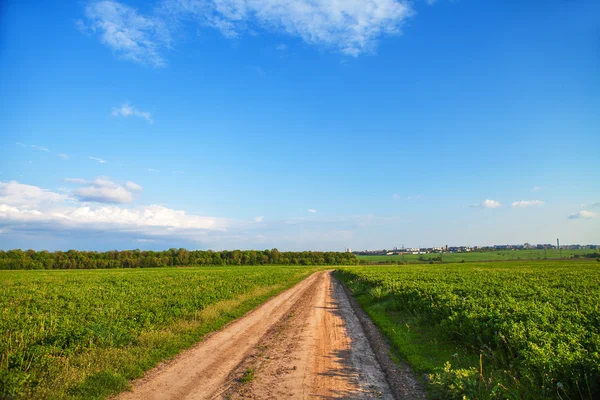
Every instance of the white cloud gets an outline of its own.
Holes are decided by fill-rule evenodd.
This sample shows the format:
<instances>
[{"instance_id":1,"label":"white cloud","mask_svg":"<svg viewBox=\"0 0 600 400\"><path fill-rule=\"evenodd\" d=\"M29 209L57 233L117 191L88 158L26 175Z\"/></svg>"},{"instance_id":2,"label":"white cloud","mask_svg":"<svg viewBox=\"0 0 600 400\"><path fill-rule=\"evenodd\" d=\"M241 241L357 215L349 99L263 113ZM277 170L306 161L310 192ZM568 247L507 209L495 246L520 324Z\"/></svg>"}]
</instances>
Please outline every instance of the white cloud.
<instances>
[{"instance_id":1,"label":"white cloud","mask_svg":"<svg viewBox=\"0 0 600 400\"><path fill-rule=\"evenodd\" d=\"M535 186L530 190L534 191L538 191L542 189L540 186Z\"/></svg>"},{"instance_id":2,"label":"white cloud","mask_svg":"<svg viewBox=\"0 0 600 400\"><path fill-rule=\"evenodd\" d=\"M170 209L159 205L155 205L133 208L123 208L118 206L94 205L79 203L72 197L14 181L9 182L0 182L0 222L18 223L23 222L35 222L57 224L62 226L88 228L100 228L113 226L119 229L128 230L146 227L155 227L164 233L168 233L170 229L222 229L229 224L225 219L198 216L188 214L184 211ZM123 188L104 178L99 178L90 182L85 181L92 186L84 188L83 193L89 193L93 195L105 195L100 191L89 191L90 188L99 189Z\"/></svg>"},{"instance_id":3,"label":"white cloud","mask_svg":"<svg viewBox=\"0 0 600 400\"><path fill-rule=\"evenodd\" d=\"M104 177L101 177L94 179L91 183L96 186L103 187L107 187L114 186L114 183L108 179Z\"/></svg>"},{"instance_id":4,"label":"white cloud","mask_svg":"<svg viewBox=\"0 0 600 400\"><path fill-rule=\"evenodd\" d=\"M254 218L254 220L256 223L260 223L263 222L264 218L264 216L258 216Z\"/></svg>"},{"instance_id":5,"label":"white cloud","mask_svg":"<svg viewBox=\"0 0 600 400\"><path fill-rule=\"evenodd\" d=\"M91 186L74 190L73 193L78 198L83 201L106 203L129 203L133 201L133 194L123 187L117 186L112 187L104 186Z\"/></svg>"},{"instance_id":6,"label":"white cloud","mask_svg":"<svg viewBox=\"0 0 600 400\"><path fill-rule=\"evenodd\" d=\"M485 200L479 204L474 204L470 206L473 207L486 208L491 209L501 207L501 203L495 200L487 199Z\"/></svg>"},{"instance_id":7,"label":"white cloud","mask_svg":"<svg viewBox=\"0 0 600 400\"><path fill-rule=\"evenodd\" d=\"M79 246L74 243L89 243L82 247L101 247L107 244L121 241L126 247L128 243L153 243L157 246L185 245L192 247L196 244L213 248L252 248L277 245L281 248L298 249L322 249L343 248L359 229L377 224L397 225L399 219L362 215L327 218L298 218L293 224L286 220L274 220L260 216L244 220L237 220L207 216L174 209L161 205L136 206L82 201L73 194L61 194L17 182L0 182L0 230L21 241L23 247L37 246L42 248L55 240L65 241L64 247ZM91 180L71 178L72 183L103 188L117 185L106 177ZM24 189L28 196L21 195L18 189Z\"/></svg>"},{"instance_id":8,"label":"white cloud","mask_svg":"<svg viewBox=\"0 0 600 400\"><path fill-rule=\"evenodd\" d=\"M215 218L190 215L180 210L175 210L157 205L153 205L130 209L114 206L91 206L65 207L46 210L31 210L0 204L0 220L5 220L11 222L45 222L54 223L69 227L92 228L100 229L112 227L125 231L137 231L141 228L164 228L158 230L165 235L170 230L178 228L183 229L221 229L226 226L225 222Z\"/></svg>"},{"instance_id":9,"label":"white cloud","mask_svg":"<svg viewBox=\"0 0 600 400\"><path fill-rule=\"evenodd\" d=\"M129 208L119 206L78 203L71 197L14 181L0 183L0 229L7 229L7 225L16 227L23 223L34 230L36 223L51 229L67 228L82 229L113 229L117 231L142 233L146 235L176 235L195 234L201 234L197 230L221 230L230 225L230 221L225 219L192 215L180 210L176 210L157 205ZM103 178L89 182L91 188L99 189L114 188L115 184ZM91 192L91 195L104 195L103 191Z\"/></svg>"},{"instance_id":10,"label":"white cloud","mask_svg":"<svg viewBox=\"0 0 600 400\"><path fill-rule=\"evenodd\" d=\"M85 202L114 203L122 204L131 202L135 199L133 192L138 192L142 190L141 186L133 182L129 181L123 185L112 182L107 178L102 177L89 181L78 178L66 178L65 181L72 183L82 184L87 186L73 190L72 194L78 199Z\"/></svg>"},{"instance_id":11,"label":"white cloud","mask_svg":"<svg viewBox=\"0 0 600 400\"><path fill-rule=\"evenodd\" d=\"M589 219L596 218L597 216L597 214L593 212L587 211L579 211L579 212L571 214L568 218L569 219Z\"/></svg>"},{"instance_id":12,"label":"white cloud","mask_svg":"<svg viewBox=\"0 0 600 400\"><path fill-rule=\"evenodd\" d=\"M64 160L68 160L69 158L69 156L67 154L61 153L57 155L59 156L58 157Z\"/></svg>"},{"instance_id":13,"label":"white cloud","mask_svg":"<svg viewBox=\"0 0 600 400\"><path fill-rule=\"evenodd\" d=\"M159 170L151 168L147 168L147 171L150 172L156 172L156 173L160 172Z\"/></svg>"},{"instance_id":14,"label":"white cloud","mask_svg":"<svg viewBox=\"0 0 600 400\"><path fill-rule=\"evenodd\" d=\"M288 48L288 46L287 45L282 43L283 44L279 44L275 46L275 49L279 51L283 51L282 52L287 50Z\"/></svg>"},{"instance_id":15,"label":"white cloud","mask_svg":"<svg viewBox=\"0 0 600 400\"><path fill-rule=\"evenodd\" d=\"M103 159L95 157L89 156L88 158L91 160L95 161L99 163L104 164L108 162Z\"/></svg>"},{"instance_id":16,"label":"white cloud","mask_svg":"<svg viewBox=\"0 0 600 400\"><path fill-rule=\"evenodd\" d=\"M414 13L409 1L393 0L346 0L342 1L324 0L167 0L165 8L173 14L183 17L191 16L202 24L219 29L226 37L234 37L254 26L259 26L271 31L301 38L307 43L334 48L347 55L356 56L375 47L377 41L381 36L399 34L401 26Z\"/></svg>"},{"instance_id":17,"label":"white cloud","mask_svg":"<svg viewBox=\"0 0 600 400\"><path fill-rule=\"evenodd\" d=\"M133 191L141 191L143 188L139 185L133 182L129 181L127 183L126 181L125 188L126 188Z\"/></svg>"},{"instance_id":18,"label":"white cloud","mask_svg":"<svg viewBox=\"0 0 600 400\"><path fill-rule=\"evenodd\" d=\"M160 54L160 49L170 47L170 33L165 24L160 18L144 16L138 13L136 9L115 1L105 0L93 2L85 7L85 15L88 21L88 26L81 23L76 24L79 30L98 34L100 41L111 49L118 56L139 63L156 67L162 67L167 64Z\"/></svg>"},{"instance_id":19,"label":"white cloud","mask_svg":"<svg viewBox=\"0 0 600 400\"><path fill-rule=\"evenodd\" d=\"M125 103L120 107L112 109L111 115L114 117L120 117L118 116L126 117L133 116L145 119L148 122L152 124L153 120L150 112L144 112L137 109L137 108Z\"/></svg>"},{"instance_id":20,"label":"white cloud","mask_svg":"<svg viewBox=\"0 0 600 400\"><path fill-rule=\"evenodd\" d=\"M516 201L512 203L512 207L515 208L522 208L536 206L540 206L544 205L544 202L539 200L522 200L520 201Z\"/></svg>"},{"instance_id":21,"label":"white cloud","mask_svg":"<svg viewBox=\"0 0 600 400\"><path fill-rule=\"evenodd\" d=\"M39 188L40 187L20 183L16 181L9 181L7 182L0 182L0 204L4 204L8 206L23 207L26 209L33 208L46 204L58 203L65 201L70 197L66 195L52 192L48 190Z\"/></svg>"},{"instance_id":22,"label":"white cloud","mask_svg":"<svg viewBox=\"0 0 600 400\"><path fill-rule=\"evenodd\" d=\"M318 212L314 209L308 209L307 212L311 213L315 213Z\"/></svg>"}]
</instances>

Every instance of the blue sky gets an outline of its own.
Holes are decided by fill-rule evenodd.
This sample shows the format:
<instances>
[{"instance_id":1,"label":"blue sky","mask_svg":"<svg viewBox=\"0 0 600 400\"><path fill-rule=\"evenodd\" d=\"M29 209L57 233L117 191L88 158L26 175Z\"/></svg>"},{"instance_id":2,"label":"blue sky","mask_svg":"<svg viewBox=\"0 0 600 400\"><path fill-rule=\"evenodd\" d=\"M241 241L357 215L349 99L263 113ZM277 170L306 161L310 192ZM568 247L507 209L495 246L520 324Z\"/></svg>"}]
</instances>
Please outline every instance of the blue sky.
<instances>
[{"instance_id":1,"label":"blue sky","mask_svg":"<svg viewBox=\"0 0 600 400\"><path fill-rule=\"evenodd\" d=\"M333 250L465 244L531 243L600 243L600 3L594 0L503 1L297 0L192 0L41 2L8 0L0 5L0 248L69 249L157 248L261 248Z\"/></svg>"}]
</instances>

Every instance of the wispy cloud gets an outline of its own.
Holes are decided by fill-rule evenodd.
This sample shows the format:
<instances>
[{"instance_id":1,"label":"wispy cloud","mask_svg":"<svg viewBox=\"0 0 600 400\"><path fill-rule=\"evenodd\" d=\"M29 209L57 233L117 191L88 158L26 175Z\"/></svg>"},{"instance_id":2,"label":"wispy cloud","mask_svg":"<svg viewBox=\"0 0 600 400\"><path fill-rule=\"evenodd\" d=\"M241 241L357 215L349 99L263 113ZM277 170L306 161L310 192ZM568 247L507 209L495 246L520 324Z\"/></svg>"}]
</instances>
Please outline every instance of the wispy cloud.
<instances>
[{"instance_id":1,"label":"wispy cloud","mask_svg":"<svg viewBox=\"0 0 600 400\"><path fill-rule=\"evenodd\" d=\"M140 111L135 107L126 103L117 108L113 108L111 114L114 117L128 117L132 116L142 118L148 122L152 124L154 122L151 116L151 112Z\"/></svg>"},{"instance_id":2,"label":"wispy cloud","mask_svg":"<svg viewBox=\"0 0 600 400\"><path fill-rule=\"evenodd\" d=\"M65 178L64 181L70 183L83 184L87 183L87 180L80 178Z\"/></svg>"},{"instance_id":3,"label":"wispy cloud","mask_svg":"<svg viewBox=\"0 0 600 400\"><path fill-rule=\"evenodd\" d=\"M18 142L15 144L21 147L30 148L40 151L49 152L51 152L52 151L47 148L42 146L36 145L30 145Z\"/></svg>"},{"instance_id":4,"label":"wispy cloud","mask_svg":"<svg viewBox=\"0 0 600 400\"><path fill-rule=\"evenodd\" d=\"M141 238L134 240L138 243L153 243L157 240L151 239L146 239Z\"/></svg>"},{"instance_id":5,"label":"wispy cloud","mask_svg":"<svg viewBox=\"0 0 600 400\"><path fill-rule=\"evenodd\" d=\"M85 15L87 24L80 20L76 23L78 30L98 35L100 42L107 46L119 57L153 67L162 67L166 65L164 58L160 55L161 50L170 47L171 34L165 23L161 18L153 16L142 16L136 9L116 1L105 0L91 3L85 7Z\"/></svg>"},{"instance_id":6,"label":"wispy cloud","mask_svg":"<svg viewBox=\"0 0 600 400\"><path fill-rule=\"evenodd\" d=\"M251 65L253 66L249 66L248 69L257 75L262 77L266 75L266 73L263 68L259 67L261 66Z\"/></svg>"},{"instance_id":7,"label":"wispy cloud","mask_svg":"<svg viewBox=\"0 0 600 400\"><path fill-rule=\"evenodd\" d=\"M406 200L417 200L423 198L423 195L416 195L404 196L397 194L393 194L392 197L395 200L403 199Z\"/></svg>"},{"instance_id":8,"label":"wispy cloud","mask_svg":"<svg viewBox=\"0 0 600 400\"><path fill-rule=\"evenodd\" d=\"M102 164L106 164L107 162L107 161L101 158L91 156L87 157L91 160L95 161Z\"/></svg>"},{"instance_id":9,"label":"wispy cloud","mask_svg":"<svg viewBox=\"0 0 600 400\"><path fill-rule=\"evenodd\" d=\"M254 218L254 220L256 223L260 223L264 221L264 216L258 216Z\"/></svg>"},{"instance_id":10,"label":"wispy cloud","mask_svg":"<svg viewBox=\"0 0 600 400\"><path fill-rule=\"evenodd\" d=\"M53 153L52 150L49 149L45 147L37 145L33 145L25 144L17 141L16 145L25 148L29 148L40 151L44 152ZM58 157L64 160L68 160L69 156L63 153L59 153L61 154L57 154Z\"/></svg>"},{"instance_id":11,"label":"wispy cloud","mask_svg":"<svg viewBox=\"0 0 600 400\"><path fill-rule=\"evenodd\" d=\"M315 213L318 211L314 209L308 209L307 212L311 213Z\"/></svg>"},{"instance_id":12,"label":"wispy cloud","mask_svg":"<svg viewBox=\"0 0 600 400\"><path fill-rule=\"evenodd\" d=\"M75 27L84 34L97 36L101 42L112 50L118 57L154 67L164 67L166 63L163 53L170 48L175 31L185 22L192 21L201 26L219 30L225 37L235 38L244 33L255 35L261 30L298 38L309 44L332 49L346 55L355 56L372 51L384 36L399 35L405 22L415 14L411 2L404 0L346 0L337 2L306 0L162 0L152 13L144 15L134 8L114 0L102 0L89 3L84 10L85 20L76 20ZM283 52L288 48L286 44L278 44L275 49Z\"/></svg>"},{"instance_id":13,"label":"wispy cloud","mask_svg":"<svg viewBox=\"0 0 600 400\"><path fill-rule=\"evenodd\" d=\"M236 37L253 26L261 27L268 31L272 31L300 38L307 43L332 48L350 56L357 56L374 48L377 42L382 36L400 34L402 26L414 13L410 2L395 0L347 0L338 2L305 0L288 1L284 0L246 0L226 1L212 0L206 1L166 0L165 7L171 14L195 19L202 25L218 29L227 37Z\"/></svg>"},{"instance_id":14,"label":"wispy cloud","mask_svg":"<svg viewBox=\"0 0 600 400\"><path fill-rule=\"evenodd\" d=\"M285 44L282 43L275 46L276 51L277 50L283 52L287 50L288 48L289 47Z\"/></svg>"},{"instance_id":15,"label":"wispy cloud","mask_svg":"<svg viewBox=\"0 0 600 400\"><path fill-rule=\"evenodd\" d=\"M487 199L482 202L483 203L476 204L472 204L471 207L480 208L494 209L495 208L501 207L502 204L495 200Z\"/></svg>"},{"instance_id":16,"label":"wispy cloud","mask_svg":"<svg viewBox=\"0 0 600 400\"><path fill-rule=\"evenodd\" d=\"M35 145L30 145L30 147L35 149L38 150L46 152L50 152L50 150L44 147Z\"/></svg>"},{"instance_id":17,"label":"wispy cloud","mask_svg":"<svg viewBox=\"0 0 600 400\"><path fill-rule=\"evenodd\" d=\"M535 186L530 190L534 191L538 191L542 189L540 186Z\"/></svg>"},{"instance_id":18,"label":"wispy cloud","mask_svg":"<svg viewBox=\"0 0 600 400\"><path fill-rule=\"evenodd\" d=\"M512 207L515 208L523 208L527 207L540 206L544 205L544 202L539 200L522 200L520 201L516 201L512 203Z\"/></svg>"},{"instance_id":19,"label":"wispy cloud","mask_svg":"<svg viewBox=\"0 0 600 400\"><path fill-rule=\"evenodd\" d=\"M583 210L572 214L567 218L572 220L576 219L589 219L596 218L597 214L593 212Z\"/></svg>"},{"instance_id":20,"label":"wispy cloud","mask_svg":"<svg viewBox=\"0 0 600 400\"><path fill-rule=\"evenodd\" d=\"M161 171L156 169L151 168L147 168L147 171L153 173L157 173Z\"/></svg>"}]
</instances>

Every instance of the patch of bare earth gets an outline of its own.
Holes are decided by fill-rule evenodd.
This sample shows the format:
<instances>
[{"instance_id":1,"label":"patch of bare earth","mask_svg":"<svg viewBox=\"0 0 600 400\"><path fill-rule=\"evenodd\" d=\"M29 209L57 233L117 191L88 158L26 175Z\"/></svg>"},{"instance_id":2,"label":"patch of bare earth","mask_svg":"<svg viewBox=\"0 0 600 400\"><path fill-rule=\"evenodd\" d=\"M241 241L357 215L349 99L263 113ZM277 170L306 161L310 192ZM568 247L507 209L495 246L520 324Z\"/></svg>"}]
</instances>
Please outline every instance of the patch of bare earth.
<instances>
[{"instance_id":1,"label":"patch of bare earth","mask_svg":"<svg viewBox=\"0 0 600 400\"><path fill-rule=\"evenodd\" d=\"M282 399L389 399L400 398L391 389L378 360L381 354L375 355L363 328L343 288L332 276L331 270L314 274L295 286L272 299L166 364L151 371L141 380L134 382L132 391L121 394L118 399L219 399L223 398ZM424 393L417 388L401 398L423 398Z\"/></svg>"}]
</instances>

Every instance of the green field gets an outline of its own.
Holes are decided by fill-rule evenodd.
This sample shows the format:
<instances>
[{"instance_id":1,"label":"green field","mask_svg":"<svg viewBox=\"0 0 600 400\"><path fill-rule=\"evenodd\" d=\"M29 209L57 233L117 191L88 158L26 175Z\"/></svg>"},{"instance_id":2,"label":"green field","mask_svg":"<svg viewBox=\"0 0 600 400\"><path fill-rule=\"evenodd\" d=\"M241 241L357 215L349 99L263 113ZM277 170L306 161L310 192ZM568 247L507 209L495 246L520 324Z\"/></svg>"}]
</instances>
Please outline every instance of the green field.
<instances>
[{"instance_id":1,"label":"green field","mask_svg":"<svg viewBox=\"0 0 600 400\"><path fill-rule=\"evenodd\" d=\"M574 260L570 261L539 261L457 264L343 267L336 273L351 289L370 316L392 343L397 356L412 366L415 371L428 374L430 394L435 398L520 399L600 399L600 263L595 260Z\"/></svg>"},{"instance_id":2,"label":"green field","mask_svg":"<svg viewBox=\"0 0 600 400\"><path fill-rule=\"evenodd\" d=\"M120 270L0 271L0 398L24 397L31 398L102 398L127 388L128 380L138 377L161 361L196 343L207 333L242 315L270 297L309 275L315 268L297 267L204 267L200 268L179 268Z\"/></svg>"},{"instance_id":3,"label":"green field","mask_svg":"<svg viewBox=\"0 0 600 400\"><path fill-rule=\"evenodd\" d=\"M527 260L541 260L545 259L574 258L580 257L592 253L598 253L598 250L584 250L580 249L574 250L569 250L565 249L561 250L556 249L538 250L528 250L506 250L479 252L455 253L445 253L441 254L443 262L449 262L451 263L464 261L469 262L492 261ZM384 263L416 263L427 262L441 255L433 253L432 254L416 255L411 254L403 255L365 255L356 255L361 262ZM420 260L421 256L425 261Z\"/></svg>"}]
</instances>

